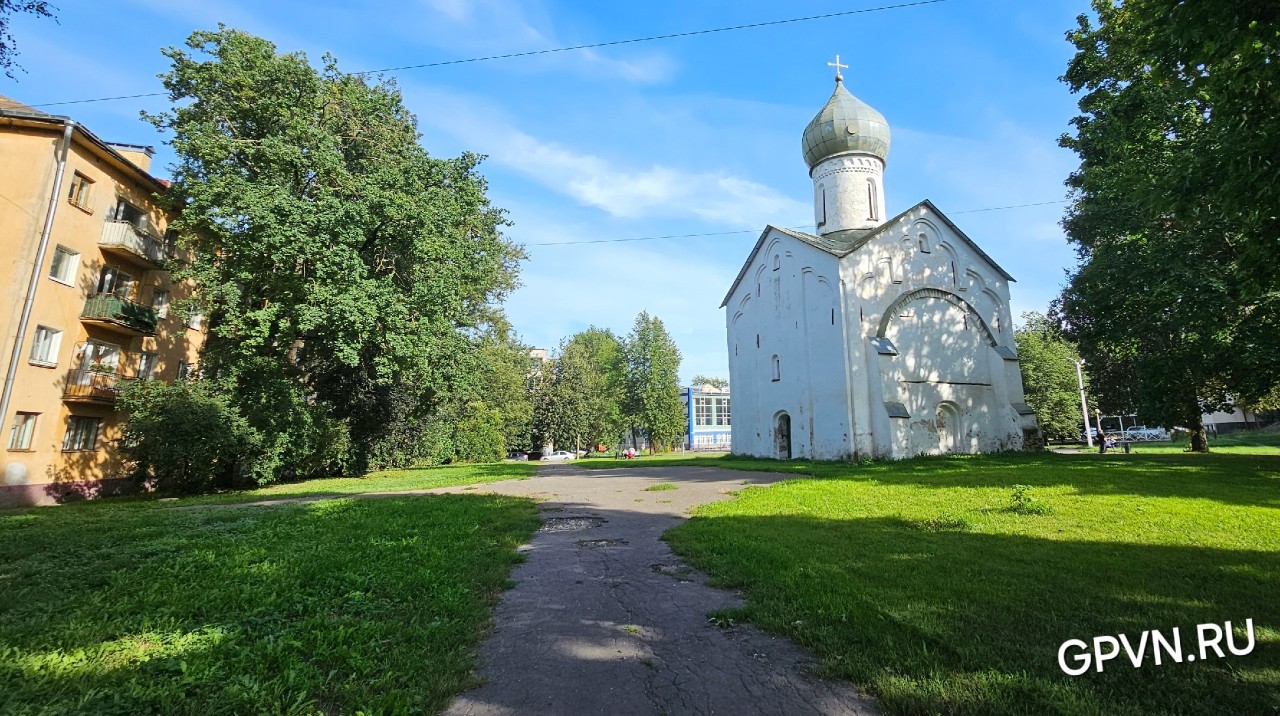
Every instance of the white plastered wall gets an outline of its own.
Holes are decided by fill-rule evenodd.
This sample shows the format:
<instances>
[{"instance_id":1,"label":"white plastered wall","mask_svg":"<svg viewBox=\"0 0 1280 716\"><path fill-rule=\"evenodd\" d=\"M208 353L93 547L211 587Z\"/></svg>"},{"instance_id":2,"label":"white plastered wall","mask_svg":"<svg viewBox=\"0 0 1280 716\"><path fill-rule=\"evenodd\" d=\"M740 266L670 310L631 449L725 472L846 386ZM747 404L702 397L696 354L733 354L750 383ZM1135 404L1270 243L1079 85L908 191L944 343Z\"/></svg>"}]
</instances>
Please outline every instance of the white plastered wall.
<instances>
[{"instance_id":1,"label":"white plastered wall","mask_svg":"<svg viewBox=\"0 0 1280 716\"><path fill-rule=\"evenodd\" d=\"M1035 428L1034 417L1020 415L1012 404L1024 401L1019 363L1001 356L994 345L1014 349L1007 279L925 204L920 204L841 261L841 276L847 287L846 310L853 327L848 332L850 356L861 355L860 365L868 381L855 381L854 406L856 424L868 427L871 434L864 439L875 457L897 458L944 452L980 452L1021 448L1023 428ZM897 347L898 355L881 355L869 342L882 332ZM939 432L939 408L945 404L955 411L959 423ZM903 403L911 417L890 417L885 402Z\"/></svg>"},{"instance_id":2,"label":"white plastered wall","mask_svg":"<svg viewBox=\"0 0 1280 716\"><path fill-rule=\"evenodd\" d=\"M839 459L851 455L849 383L844 354L846 321L841 306L837 258L778 231L770 232L726 305L730 380L733 390L733 452L766 457L779 457L775 436L776 416L785 411L791 420L791 455L796 458ZM778 359L777 381L774 377L773 357Z\"/></svg>"}]
</instances>

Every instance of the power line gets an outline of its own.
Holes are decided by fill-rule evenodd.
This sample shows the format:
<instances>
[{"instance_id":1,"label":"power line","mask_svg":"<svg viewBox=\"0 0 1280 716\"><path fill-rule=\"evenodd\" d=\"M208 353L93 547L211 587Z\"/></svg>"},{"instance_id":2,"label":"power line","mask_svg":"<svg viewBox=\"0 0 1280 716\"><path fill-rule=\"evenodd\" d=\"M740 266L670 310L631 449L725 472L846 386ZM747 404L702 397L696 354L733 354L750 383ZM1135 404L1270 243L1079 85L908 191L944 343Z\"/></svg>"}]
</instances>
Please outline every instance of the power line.
<instances>
[{"instance_id":1,"label":"power line","mask_svg":"<svg viewBox=\"0 0 1280 716\"><path fill-rule=\"evenodd\" d=\"M705 237L755 233L760 233L755 229L743 230L642 237L556 242L528 243L524 246L560 246L594 244L632 242L652 241L665 239ZM1065 203L1066 199L1051 201L993 207L950 212L948 214L963 214L1012 209ZM811 225L804 225L804 228L816 228Z\"/></svg>"},{"instance_id":2,"label":"power line","mask_svg":"<svg viewBox=\"0 0 1280 716\"><path fill-rule=\"evenodd\" d=\"M470 63L517 58L615 46L728 32L812 21L941 3L948 0L919 0L911 2L801 17L700 30L547 49L392 67L350 73L359 76L396 71L433 68ZM43 107L164 96L164 92L43 103L30 105L34 107Z\"/></svg>"},{"instance_id":3,"label":"power line","mask_svg":"<svg viewBox=\"0 0 1280 716\"><path fill-rule=\"evenodd\" d=\"M1064 203L1068 200L1063 200L1058 200L1041 202L1024 204L985 208L951 212L953 214L964 214L1009 209L1039 206Z\"/></svg>"},{"instance_id":4,"label":"power line","mask_svg":"<svg viewBox=\"0 0 1280 716\"><path fill-rule=\"evenodd\" d=\"M360 75L411 69L429 68L474 62L516 58L572 51L688 37L825 19L940 3L948 0L918 0L920 1L795 18L684 32L542 50L530 51L459 60L455 60L363 71L354 74Z\"/></svg>"},{"instance_id":5,"label":"power line","mask_svg":"<svg viewBox=\"0 0 1280 716\"><path fill-rule=\"evenodd\" d=\"M526 244L528 246L553 246L610 243L649 241L664 239L685 238L716 236L750 233L756 233L758 230L743 230L689 234L613 239L586 240L578 241L536 243Z\"/></svg>"}]
</instances>

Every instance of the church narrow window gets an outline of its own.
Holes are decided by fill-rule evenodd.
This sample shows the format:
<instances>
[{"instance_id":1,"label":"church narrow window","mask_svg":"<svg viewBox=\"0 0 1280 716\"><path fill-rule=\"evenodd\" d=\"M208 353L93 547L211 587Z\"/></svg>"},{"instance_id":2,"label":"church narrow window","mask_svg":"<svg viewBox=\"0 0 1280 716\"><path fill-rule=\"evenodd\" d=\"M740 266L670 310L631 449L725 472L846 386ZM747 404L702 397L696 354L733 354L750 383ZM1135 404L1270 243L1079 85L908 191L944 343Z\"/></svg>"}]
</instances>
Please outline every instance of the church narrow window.
<instances>
[{"instance_id":1,"label":"church narrow window","mask_svg":"<svg viewBox=\"0 0 1280 716\"><path fill-rule=\"evenodd\" d=\"M777 272L780 268L780 255L774 255L772 265L772 270Z\"/></svg>"},{"instance_id":2,"label":"church narrow window","mask_svg":"<svg viewBox=\"0 0 1280 716\"><path fill-rule=\"evenodd\" d=\"M869 178L867 182L868 208L868 219L873 220L878 220L877 213L877 199L876 188L874 180Z\"/></svg>"},{"instance_id":3,"label":"church narrow window","mask_svg":"<svg viewBox=\"0 0 1280 716\"><path fill-rule=\"evenodd\" d=\"M780 358L776 355L772 355L772 382L776 382L780 381Z\"/></svg>"},{"instance_id":4,"label":"church narrow window","mask_svg":"<svg viewBox=\"0 0 1280 716\"><path fill-rule=\"evenodd\" d=\"M956 266L953 260L951 263L951 282L954 287L957 281L956 274Z\"/></svg>"},{"instance_id":5,"label":"church narrow window","mask_svg":"<svg viewBox=\"0 0 1280 716\"><path fill-rule=\"evenodd\" d=\"M832 308L831 311L831 325L835 325L834 318L835 318L834 313L834 308Z\"/></svg>"},{"instance_id":6,"label":"church narrow window","mask_svg":"<svg viewBox=\"0 0 1280 716\"><path fill-rule=\"evenodd\" d=\"M760 335L756 333L756 345L758 349L760 346Z\"/></svg>"},{"instance_id":7,"label":"church narrow window","mask_svg":"<svg viewBox=\"0 0 1280 716\"><path fill-rule=\"evenodd\" d=\"M919 248L922 253L931 253L931 248L928 235L923 232L919 234Z\"/></svg>"},{"instance_id":8,"label":"church narrow window","mask_svg":"<svg viewBox=\"0 0 1280 716\"><path fill-rule=\"evenodd\" d=\"M821 227L825 225L827 217L825 185L819 184L817 188L817 194L815 198L817 205L817 227Z\"/></svg>"}]
</instances>

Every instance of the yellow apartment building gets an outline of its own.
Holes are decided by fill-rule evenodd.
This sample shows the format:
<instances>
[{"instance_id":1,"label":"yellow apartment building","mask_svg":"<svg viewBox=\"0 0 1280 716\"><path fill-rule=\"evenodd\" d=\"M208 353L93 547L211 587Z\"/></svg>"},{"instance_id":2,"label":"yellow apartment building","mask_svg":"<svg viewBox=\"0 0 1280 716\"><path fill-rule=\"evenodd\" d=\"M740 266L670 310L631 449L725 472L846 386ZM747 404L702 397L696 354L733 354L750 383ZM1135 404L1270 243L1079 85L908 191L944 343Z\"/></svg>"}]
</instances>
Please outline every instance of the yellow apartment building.
<instances>
[{"instance_id":1,"label":"yellow apartment building","mask_svg":"<svg viewBox=\"0 0 1280 716\"><path fill-rule=\"evenodd\" d=\"M191 284L173 282L167 269L176 252L166 215L153 198L166 190L166 183L150 174L151 148L106 142L67 117L49 115L0 96L0 369L3 415L0 504L44 504L121 489L124 467L118 447L122 425L114 400L129 380L178 380L193 370L203 338L202 318L184 316L175 306L190 295Z\"/></svg>"}]
</instances>

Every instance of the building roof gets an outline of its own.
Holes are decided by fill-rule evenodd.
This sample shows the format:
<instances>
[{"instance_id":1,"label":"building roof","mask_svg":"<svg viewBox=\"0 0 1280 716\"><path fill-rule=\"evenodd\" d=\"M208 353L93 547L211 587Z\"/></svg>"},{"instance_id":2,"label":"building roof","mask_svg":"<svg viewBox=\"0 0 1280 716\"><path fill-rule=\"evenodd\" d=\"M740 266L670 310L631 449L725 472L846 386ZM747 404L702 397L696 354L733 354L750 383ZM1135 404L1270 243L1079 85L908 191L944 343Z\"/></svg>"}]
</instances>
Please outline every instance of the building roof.
<instances>
[{"instance_id":1,"label":"building roof","mask_svg":"<svg viewBox=\"0 0 1280 716\"><path fill-rule=\"evenodd\" d=\"M827 103L809 123L802 135L802 152L807 166L811 169L825 159L841 153L854 152L869 154L885 160L889 151L890 131L887 122L882 114L847 91L838 75L836 87Z\"/></svg>"},{"instance_id":2,"label":"building roof","mask_svg":"<svg viewBox=\"0 0 1280 716\"><path fill-rule=\"evenodd\" d=\"M0 94L0 110L5 110L29 113L35 115L51 116L46 113L24 104L6 96Z\"/></svg>"},{"instance_id":3,"label":"building roof","mask_svg":"<svg viewBox=\"0 0 1280 716\"><path fill-rule=\"evenodd\" d=\"M941 219L951 229L976 253L1004 278L1012 283L1016 281L929 200L925 199L890 219L875 229L862 231L852 230L829 235L825 237L771 225L766 226L741 268L719 307L725 307L745 276L748 268L754 260L770 233L775 231L802 242L838 258L842 258L854 252L876 237L884 233L887 227L895 226L901 219L920 208L924 207ZM846 240L835 240L834 235Z\"/></svg>"},{"instance_id":4,"label":"building roof","mask_svg":"<svg viewBox=\"0 0 1280 716\"><path fill-rule=\"evenodd\" d=\"M149 183L158 191L162 192L169 188L169 183L154 176L120 153L114 146L134 148L141 146L106 142L85 127L66 116L54 115L41 111L0 94L0 124L21 125L38 127L45 126L59 130L69 122L74 128L74 138L106 158L122 170L135 174L139 178Z\"/></svg>"}]
</instances>

